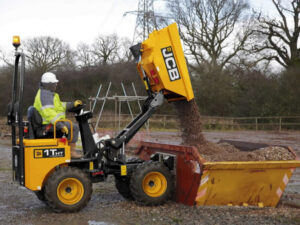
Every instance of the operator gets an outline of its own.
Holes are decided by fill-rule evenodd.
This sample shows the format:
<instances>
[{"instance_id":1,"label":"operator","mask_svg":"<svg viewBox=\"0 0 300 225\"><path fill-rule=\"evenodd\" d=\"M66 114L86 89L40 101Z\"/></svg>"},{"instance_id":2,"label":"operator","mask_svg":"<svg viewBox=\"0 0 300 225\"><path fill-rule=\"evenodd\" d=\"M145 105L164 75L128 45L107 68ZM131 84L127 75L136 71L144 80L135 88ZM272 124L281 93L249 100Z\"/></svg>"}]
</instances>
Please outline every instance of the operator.
<instances>
[{"instance_id":1,"label":"operator","mask_svg":"<svg viewBox=\"0 0 300 225\"><path fill-rule=\"evenodd\" d=\"M66 110L82 105L82 100L77 100L74 102L61 102L59 95L55 92L56 90L58 81L55 74L50 72L47 72L42 75L39 89L35 97L34 106L41 116L43 120L43 125L48 126L49 124L53 124L58 120L66 118ZM78 125L73 123L73 137L70 144L71 150L71 158L80 158L82 155L76 152L76 143L78 139L78 135L79 131ZM69 134L70 128L70 123L62 121L56 123L56 129L67 135Z\"/></svg>"}]
</instances>

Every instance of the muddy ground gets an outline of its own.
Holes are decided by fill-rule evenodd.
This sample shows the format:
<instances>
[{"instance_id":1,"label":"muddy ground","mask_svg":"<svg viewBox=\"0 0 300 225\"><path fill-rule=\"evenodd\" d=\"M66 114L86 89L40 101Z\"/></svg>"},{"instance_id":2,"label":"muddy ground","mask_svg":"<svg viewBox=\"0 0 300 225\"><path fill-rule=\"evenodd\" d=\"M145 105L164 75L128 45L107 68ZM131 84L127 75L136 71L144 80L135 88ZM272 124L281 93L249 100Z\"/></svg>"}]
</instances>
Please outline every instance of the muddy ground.
<instances>
[{"instance_id":1,"label":"muddy ground","mask_svg":"<svg viewBox=\"0 0 300 225\"><path fill-rule=\"evenodd\" d=\"M114 186L113 178L109 177L108 182L94 184L92 198L87 207L78 213L68 214L58 214L53 212L45 205L37 199L34 193L11 182L11 153L9 139L0 139L0 146L0 224L22 224L26 225L35 224L86 224L90 225L135 224L300 224L300 208L296 207L300 205L300 167L296 170L285 191L281 202L277 208L239 207L192 207L186 206L170 201L165 205L157 207L146 207L140 206L133 202L125 201L118 193ZM300 157L300 132L283 132L279 133L271 132L247 132L205 132L205 137L210 141L217 142L221 139L228 139L280 145L290 145ZM147 140L172 144L179 144L181 139L178 133L164 132L152 132L146 138ZM138 134L137 138L145 138L145 134Z\"/></svg>"}]
</instances>

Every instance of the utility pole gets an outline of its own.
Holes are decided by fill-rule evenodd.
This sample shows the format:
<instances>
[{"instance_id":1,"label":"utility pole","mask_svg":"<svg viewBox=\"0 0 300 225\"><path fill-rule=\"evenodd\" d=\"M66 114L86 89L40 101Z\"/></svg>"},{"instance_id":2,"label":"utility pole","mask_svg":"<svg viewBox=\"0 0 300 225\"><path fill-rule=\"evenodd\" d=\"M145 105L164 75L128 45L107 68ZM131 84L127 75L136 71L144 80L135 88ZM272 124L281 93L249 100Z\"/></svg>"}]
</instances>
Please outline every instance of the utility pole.
<instances>
[{"instance_id":1,"label":"utility pole","mask_svg":"<svg viewBox=\"0 0 300 225\"><path fill-rule=\"evenodd\" d=\"M134 40L134 42L145 40L152 31L158 28L156 19L157 15L155 15L154 10L153 4L155 0L139 0L138 3L138 9L134 11L131 11L125 12L124 17L128 14L132 14L136 15L136 22L133 40Z\"/></svg>"}]
</instances>

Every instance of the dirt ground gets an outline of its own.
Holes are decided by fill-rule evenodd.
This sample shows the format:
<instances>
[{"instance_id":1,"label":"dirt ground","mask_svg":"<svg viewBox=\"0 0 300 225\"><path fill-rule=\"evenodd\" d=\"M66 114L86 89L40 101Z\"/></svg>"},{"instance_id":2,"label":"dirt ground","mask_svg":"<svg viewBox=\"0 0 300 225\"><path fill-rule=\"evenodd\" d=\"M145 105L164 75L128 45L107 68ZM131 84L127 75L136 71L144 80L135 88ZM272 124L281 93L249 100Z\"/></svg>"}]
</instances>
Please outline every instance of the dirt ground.
<instances>
[{"instance_id":1,"label":"dirt ground","mask_svg":"<svg viewBox=\"0 0 300 225\"><path fill-rule=\"evenodd\" d=\"M165 205L157 207L148 207L140 206L133 202L125 201L118 193L114 186L114 181L112 177L109 177L108 182L94 184L92 199L84 209L78 213L68 214L58 214L53 212L43 203L36 198L35 194L28 190L11 181L11 152L9 139L0 139L0 220L0 224L25 224L23 225L40 224L104 225L143 224L300 224L300 208L295 207L300 205L300 167L296 170L286 189L279 205L277 208L239 207L235 206L213 207L190 207L170 201ZM226 139L291 146L297 153L300 157L300 132L283 132L279 133L273 132L239 132L205 132L204 135L210 141L217 142L221 139ZM171 144L177 144L181 143L181 139L178 133L172 132L153 132L148 135L141 133L137 135L137 139L152 141Z\"/></svg>"}]
</instances>

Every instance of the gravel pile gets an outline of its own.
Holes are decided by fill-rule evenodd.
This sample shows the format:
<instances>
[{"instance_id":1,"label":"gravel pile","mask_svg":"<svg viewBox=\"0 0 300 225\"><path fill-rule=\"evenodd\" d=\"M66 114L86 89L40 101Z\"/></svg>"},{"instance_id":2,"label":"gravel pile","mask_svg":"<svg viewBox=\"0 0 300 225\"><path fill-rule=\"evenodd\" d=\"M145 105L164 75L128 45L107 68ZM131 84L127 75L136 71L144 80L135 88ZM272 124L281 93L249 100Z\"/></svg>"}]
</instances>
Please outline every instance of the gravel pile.
<instances>
[{"instance_id":1,"label":"gravel pile","mask_svg":"<svg viewBox=\"0 0 300 225\"><path fill-rule=\"evenodd\" d=\"M294 155L287 149L282 147L272 146L263 149L259 149L252 151L241 151L232 145L228 144L215 144L207 141L203 135L201 127L201 119L197 104L194 99L190 101L180 101L174 102L175 107L177 111L181 129L182 145L196 146L198 150L202 157L208 161L260 161L277 160L275 161L284 160L291 160L295 159Z\"/></svg>"},{"instance_id":2,"label":"gravel pile","mask_svg":"<svg viewBox=\"0 0 300 225\"><path fill-rule=\"evenodd\" d=\"M290 160L294 160L295 156L286 148L277 146L271 146L251 151L242 151L238 149L232 145L225 143L220 144L213 144L215 147L213 152L203 148L198 148L202 156L208 161L273 161ZM216 148L218 151L217 153Z\"/></svg>"}]
</instances>

